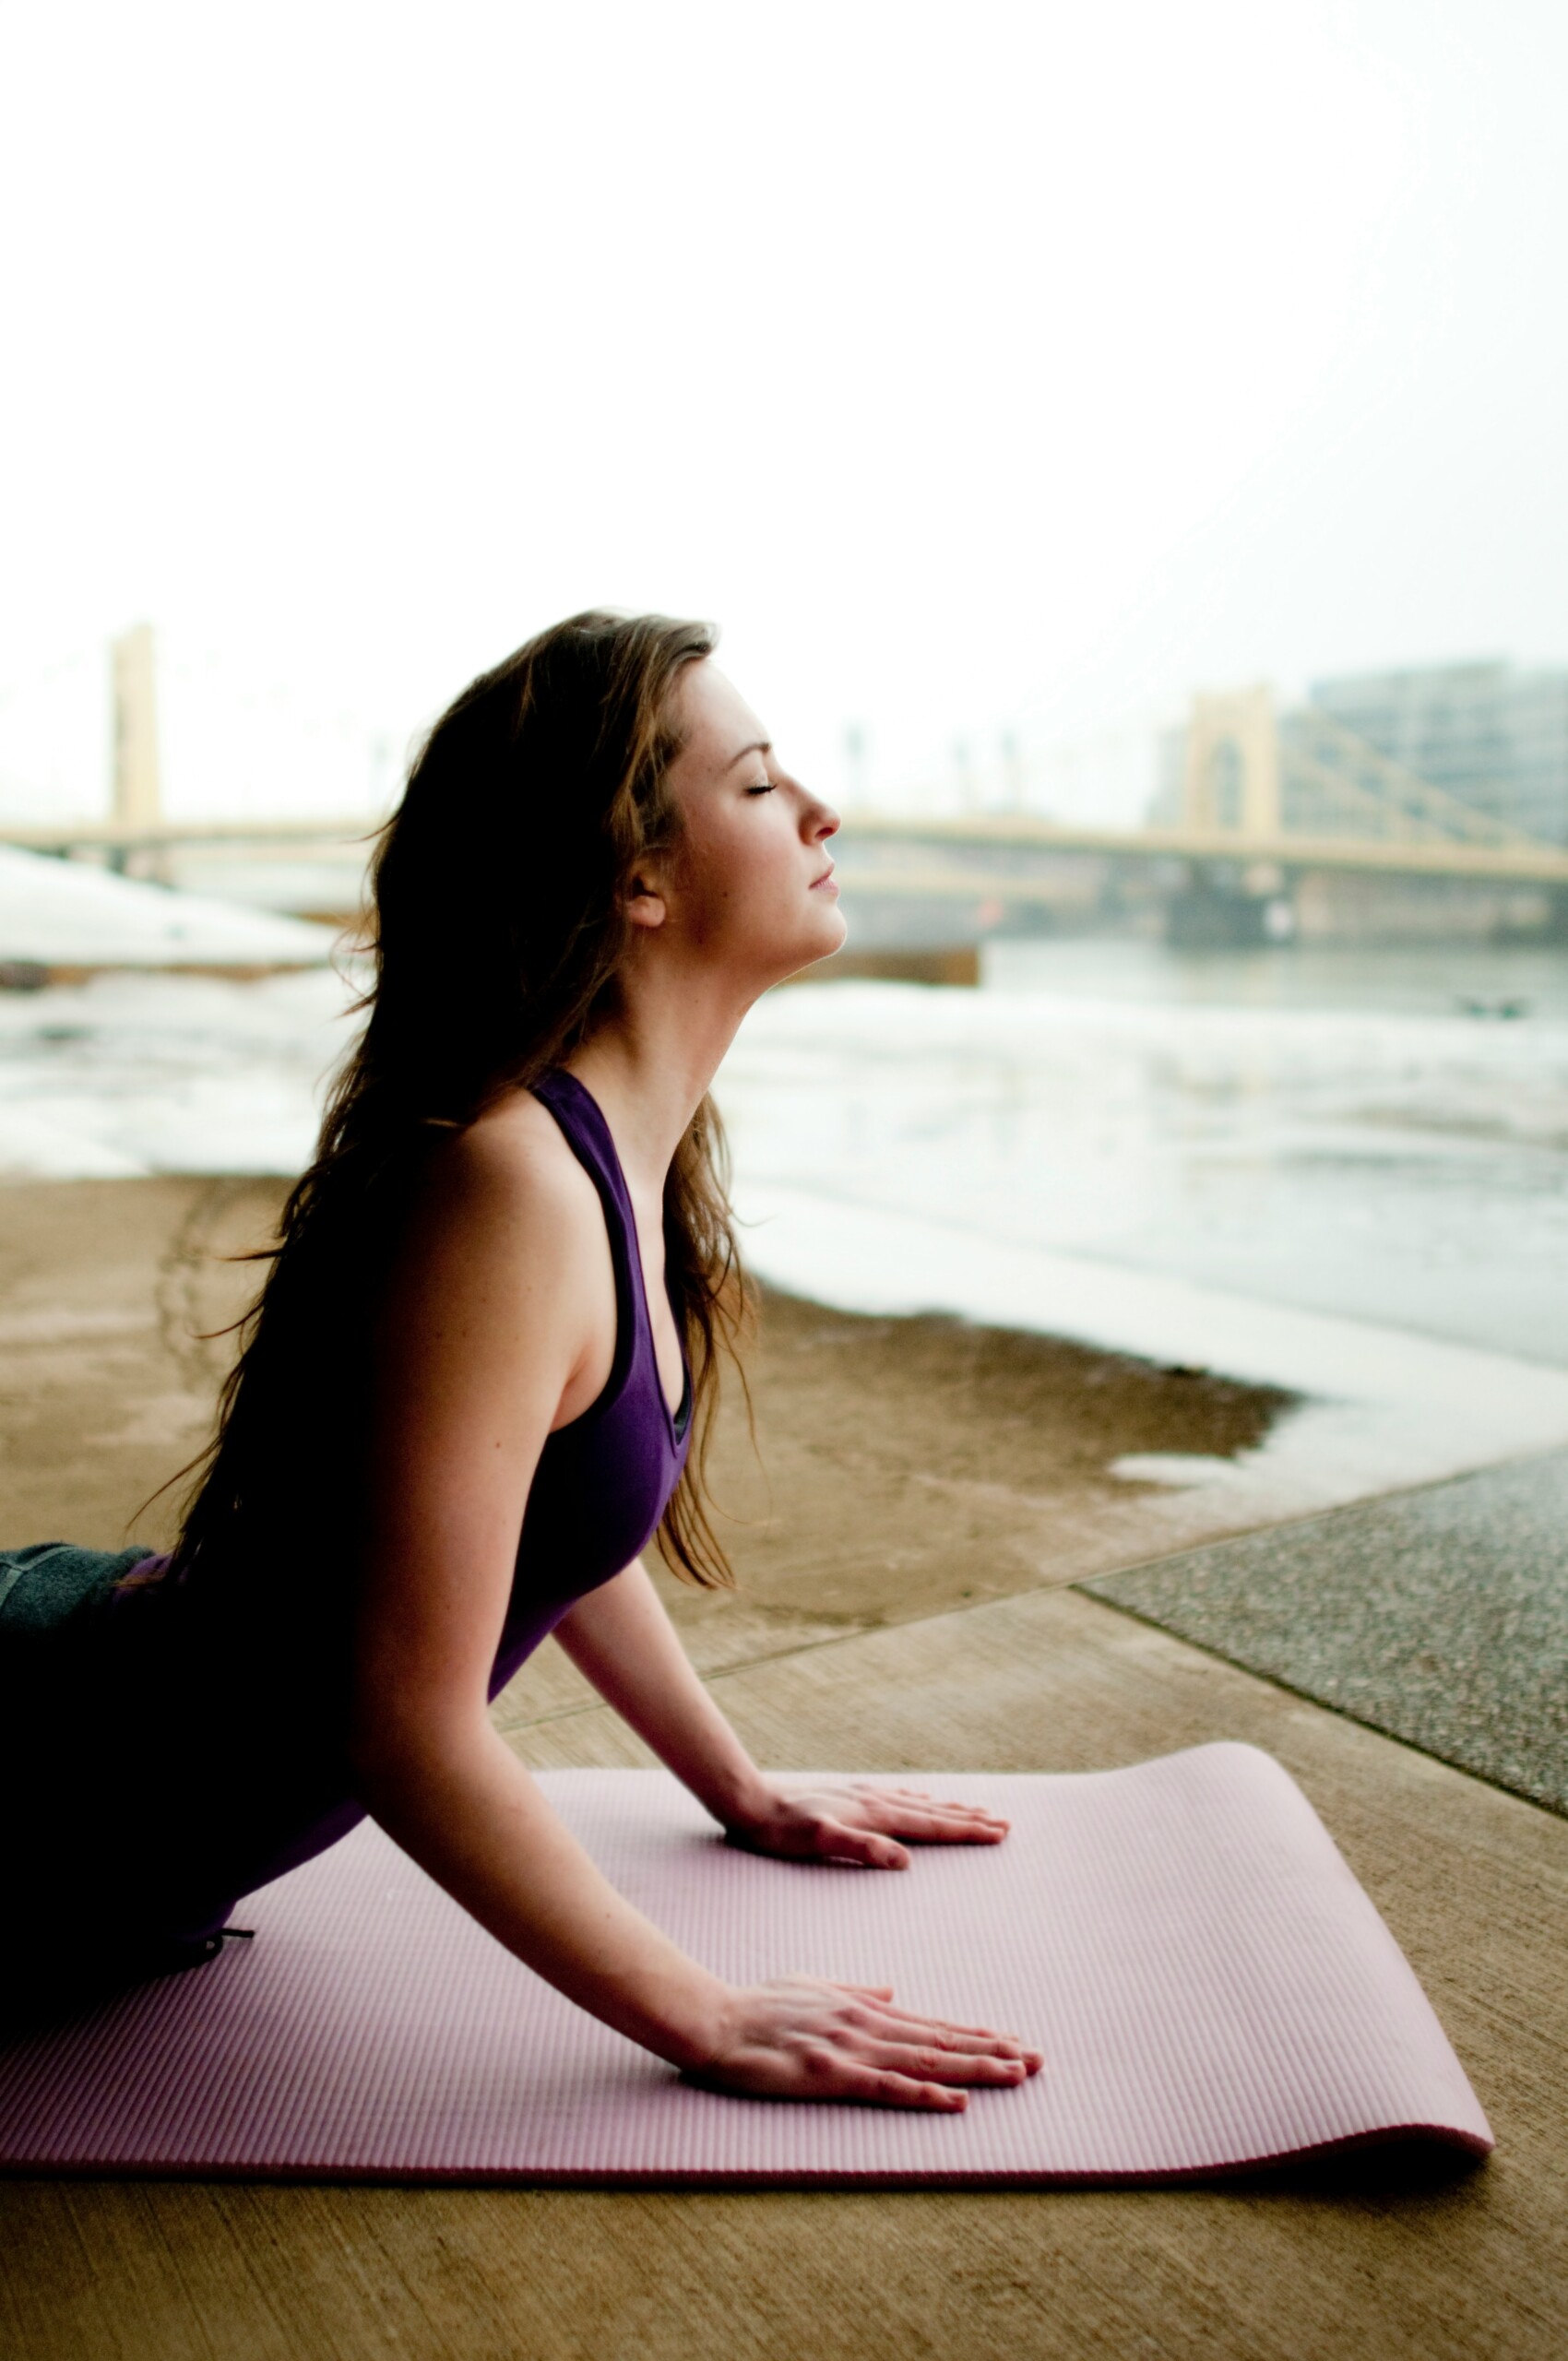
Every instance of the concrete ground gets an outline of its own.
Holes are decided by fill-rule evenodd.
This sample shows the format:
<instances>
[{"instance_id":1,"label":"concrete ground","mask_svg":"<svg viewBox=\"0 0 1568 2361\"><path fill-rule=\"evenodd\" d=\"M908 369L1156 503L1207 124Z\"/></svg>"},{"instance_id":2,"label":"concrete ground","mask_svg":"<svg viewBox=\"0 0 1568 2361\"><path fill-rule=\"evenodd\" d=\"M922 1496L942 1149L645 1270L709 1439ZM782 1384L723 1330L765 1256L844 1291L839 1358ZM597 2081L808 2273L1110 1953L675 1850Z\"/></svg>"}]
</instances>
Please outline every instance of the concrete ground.
<instances>
[{"instance_id":1,"label":"concrete ground","mask_svg":"<svg viewBox=\"0 0 1568 2361\"><path fill-rule=\"evenodd\" d=\"M1285 1525L1092 1580L1093 1595L1530 1799L1568 1814L1568 1453L1556 1452Z\"/></svg>"},{"instance_id":2,"label":"concrete ground","mask_svg":"<svg viewBox=\"0 0 1568 2361\"><path fill-rule=\"evenodd\" d=\"M835 1552L768 1527L780 1564L754 1599L695 1603L688 1632L728 1713L764 1763L900 1770L1109 1767L1217 1737L1245 1738L1272 1750L1303 1785L1413 1963L1492 2118L1500 2149L1479 2170L1432 2172L1391 2158L1222 2187L1006 2194L680 2194L36 2181L0 2186L0 2348L17 2360L372 2361L403 2354L463 2361L657 2361L657 2355L822 2356L1211 2355L1299 2361L1320 2355L1560 2355L1567 2277L1568 1823L1060 1584L1088 1570L1098 1529L1104 1568L1140 1555L1124 1493L1107 1484L1100 1526L1087 1419L1046 1437L1072 1506L1062 1560L1033 1537L1013 1550L1028 1469L998 1466L972 1334L912 1323L940 1416L905 1464L903 1500L888 1459L855 1532L853 1484L844 1481ZM0 1245L0 1539L113 1538L151 1461L195 1447L210 1367L179 1335L201 1289L191 1184L145 1183L14 1209ZM839 1343L801 1355L800 1391L757 1365L765 1446L820 1398L833 1354L855 1358L861 1434L908 1431L902 1335L854 1341L851 1323L802 1311L778 1312L776 1335L823 1323ZM499 1712L510 1742L531 1765L642 1762L639 1746L548 1651L508 1691ZM1001 1548L972 1489L959 1494L967 1529L928 1533L943 1483L989 1487ZM1144 1374L1143 1412L1179 1425L1188 1380ZM1130 1448L1108 1356L1103 1462ZM1058 1389L1090 1392L1092 1355L1051 1363ZM1199 1405L1198 1422L1267 1417L1241 1398ZM890 1581L880 1606L865 1576L878 1532Z\"/></svg>"}]
</instances>

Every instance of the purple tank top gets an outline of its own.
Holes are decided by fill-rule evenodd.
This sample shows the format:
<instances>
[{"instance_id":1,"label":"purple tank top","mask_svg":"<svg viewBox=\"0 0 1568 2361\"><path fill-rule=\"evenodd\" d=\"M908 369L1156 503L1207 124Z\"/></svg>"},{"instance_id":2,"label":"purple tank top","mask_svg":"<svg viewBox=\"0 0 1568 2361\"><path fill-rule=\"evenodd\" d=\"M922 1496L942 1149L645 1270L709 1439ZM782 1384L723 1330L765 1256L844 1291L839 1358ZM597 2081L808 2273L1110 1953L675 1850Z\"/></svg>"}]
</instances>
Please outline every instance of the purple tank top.
<instances>
[{"instance_id":1,"label":"purple tank top","mask_svg":"<svg viewBox=\"0 0 1568 2361\"><path fill-rule=\"evenodd\" d=\"M547 1438L528 1498L512 1595L492 1679L493 1697L576 1600L626 1566L652 1538L683 1466L689 1438L691 1380L683 1351L684 1383L678 1411L671 1413L659 1374L631 1199L605 1118L587 1088L564 1070L555 1070L533 1086L598 1190L603 1208L614 1270L617 1314L616 1347L609 1380L597 1400L576 1419Z\"/></svg>"},{"instance_id":2,"label":"purple tank top","mask_svg":"<svg viewBox=\"0 0 1568 2361\"><path fill-rule=\"evenodd\" d=\"M325 1850L364 1817L344 1752L348 1667L333 1667L349 1626L327 1615L314 1663L289 1615L267 1608L267 1569L214 1569L198 1583L135 1586L113 1596L111 1616L122 1676L114 1685L136 1726L114 1732L112 1714L97 1717L115 1761L143 1760L165 1743L172 1760L163 1791L177 1801L156 1825L165 1842L148 1880L165 1897L160 1918L183 1937L203 1936L222 1923L239 1897ZM600 1193L611 1248L616 1297L616 1345L609 1380L593 1405L545 1441L526 1503L513 1585L488 1688L493 1698L576 1601L625 1568L651 1540L683 1467L689 1439L691 1377L683 1350L683 1402L671 1415L658 1370L631 1200L606 1120L588 1090L564 1070L552 1070L533 1086ZM202 1726L220 1700L225 1738L214 1744ZM200 1749L204 1774L197 1784L180 1775L194 1746Z\"/></svg>"}]
</instances>

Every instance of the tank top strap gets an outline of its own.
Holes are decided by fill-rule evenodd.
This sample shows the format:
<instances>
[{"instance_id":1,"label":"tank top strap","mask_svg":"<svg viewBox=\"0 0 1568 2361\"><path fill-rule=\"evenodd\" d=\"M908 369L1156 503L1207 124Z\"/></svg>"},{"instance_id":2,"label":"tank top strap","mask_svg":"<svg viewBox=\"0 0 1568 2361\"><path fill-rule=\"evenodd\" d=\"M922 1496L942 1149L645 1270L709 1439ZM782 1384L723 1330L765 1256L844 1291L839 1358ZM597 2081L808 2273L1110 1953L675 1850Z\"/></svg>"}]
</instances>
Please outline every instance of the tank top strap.
<instances>
[{"instance_id":1,"label":"tank top strap","mask_svg":"<svg viewBox=\"0 0 1568 2361\"><path fill-rule=\"evenodd\" d=\"M692 1372L683 1342L683 1394L676 1413L671 1414L659 1370L635 1214L624 1171L606 1119L594 1096L570 1072L550 1068L530 1089L550 1109L573 1151L596 1185L604 1213L613 1264L617 1298L617 1339L611 1380L600 1400L606 1405L620 1394L636 1370L649 1390L665 1424L678 1443L687 1435L693 1405Z\"/></svg>"},{"instance_id":2,"label":"tank top strap","mask_svg":"<svg viewBox=\"0 0 1568 2361\"><path fill-rule=\"evenodd\" d=\"M617 1306L616 1342L611 1374L600 1401L604 1406L621 1395L636 1364L647 1363L657 1389L658 1374L640 1264L634 1212L624 1177L603 1112L587 1088L564 1069L551 1069L529 1088L547 1106L577 1159L596 1186L604 1214L613 1268Z\"/></svg>"},{"instance_id":3,"label":"tank top strap","mask_svg":"<svg viewBox=\"0 0 1568 2361\"><path fill-rule=\"evenodd\" d=\"M587 1088L564 1069L551 1069L531 1086L532 1094L547 1104L578 1160L594 1180L606 1209L612 1239L629 1253L636 1237L635 1218L624 1173L602 1110Z\"/></svg>"}]
</instances>

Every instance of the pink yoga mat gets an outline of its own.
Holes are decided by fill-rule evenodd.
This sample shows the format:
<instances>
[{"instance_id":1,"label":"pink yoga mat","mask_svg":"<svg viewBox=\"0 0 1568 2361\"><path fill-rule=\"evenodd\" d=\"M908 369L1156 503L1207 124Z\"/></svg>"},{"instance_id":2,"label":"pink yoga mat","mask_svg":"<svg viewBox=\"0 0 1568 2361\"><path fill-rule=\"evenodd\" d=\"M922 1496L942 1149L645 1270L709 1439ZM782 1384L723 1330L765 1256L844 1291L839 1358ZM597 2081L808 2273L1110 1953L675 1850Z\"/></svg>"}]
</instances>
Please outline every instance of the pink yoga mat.
<instances>
[{"instance_id":1,"label":"pink yoga mat","mask_svg":"<svg viewBox=\"0 0 1568 2361\"><path fill-rule=\"evenodd\" d=\"M1484 2115L1410 1968L1301 1793L1271 1757L1222 1742L1127 1769L1085 1775L897 1774L900 1780L1003 1810L1014 1826L1002 1848L922 1848L904 1874L771 1862L731 1850L669 1774L628 1770L547 1772L544 1791L615 1883L695 1956L737 1981L797 1968L853 1981L893 1981L901 2005L1019 2031L1046 2050L1045 2070L1022 2089L972 2093L967 2113L935 2118L859 2107L734 2100L687 2086L661 2063L576 2011L519 1966L372 1825L247 1901L239 1916L257 1933L208 1967L135 1990L72 2023L0 2050L0 2164L12 2170L654 2184L1042 2184L1060 2179L1187 2176L1399 2135L1423 2134L1480 2154L1493 2144Z\"/></svg>"}]
</instances>

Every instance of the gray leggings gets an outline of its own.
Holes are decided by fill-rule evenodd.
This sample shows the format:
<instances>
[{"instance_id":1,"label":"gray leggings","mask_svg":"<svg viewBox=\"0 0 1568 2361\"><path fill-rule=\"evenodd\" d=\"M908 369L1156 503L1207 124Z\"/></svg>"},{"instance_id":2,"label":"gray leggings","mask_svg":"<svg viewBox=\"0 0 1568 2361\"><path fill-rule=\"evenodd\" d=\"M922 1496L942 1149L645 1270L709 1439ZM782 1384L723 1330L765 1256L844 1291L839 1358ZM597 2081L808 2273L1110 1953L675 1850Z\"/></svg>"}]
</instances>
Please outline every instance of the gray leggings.
<instances>
[{"instance_id":1,"label":"gray leggings","mask_svg":"<svg viewBox=\"0 0 1568 2361\"><path fill-rule=\"evenodd\" d=\"M0 1551L0 1647L14 1636L25 1646L25 1636L58 1632L77 1615L89 1614L105 1604L117 1581L151 1554L143 1544L116 1552L106 1552L59 1541L51 1541Z\"/></svg>"}]
</instances>

